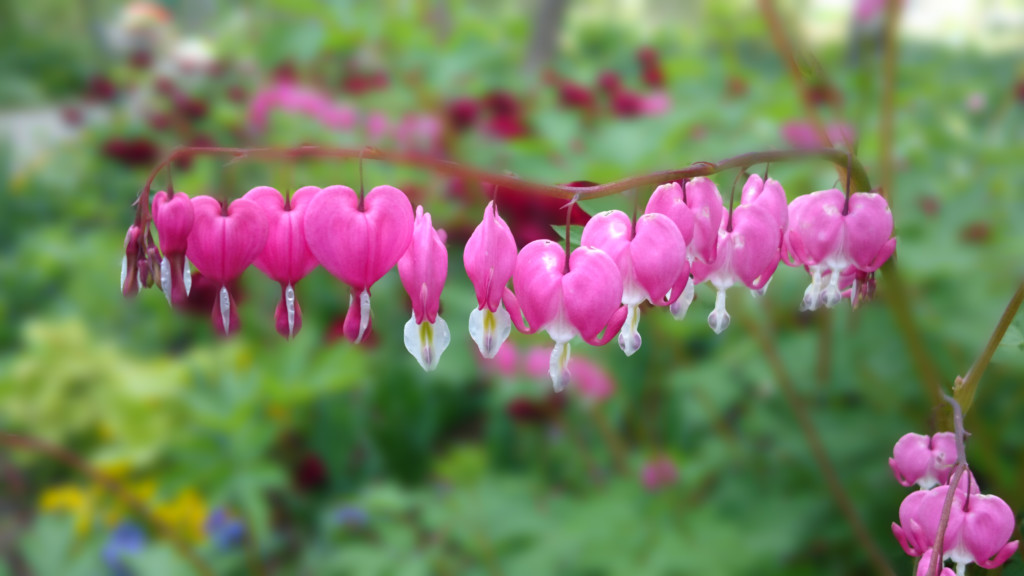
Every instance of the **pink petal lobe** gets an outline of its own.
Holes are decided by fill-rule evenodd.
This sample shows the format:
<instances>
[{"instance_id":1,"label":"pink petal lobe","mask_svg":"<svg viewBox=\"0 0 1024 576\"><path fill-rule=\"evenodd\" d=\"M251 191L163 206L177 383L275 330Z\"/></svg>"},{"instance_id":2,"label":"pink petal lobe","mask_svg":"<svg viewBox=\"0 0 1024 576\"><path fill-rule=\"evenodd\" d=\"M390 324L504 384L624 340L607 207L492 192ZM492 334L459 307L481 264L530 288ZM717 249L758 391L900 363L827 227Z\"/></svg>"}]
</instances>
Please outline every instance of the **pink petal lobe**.
<instances>
[{"instance_id":1,"label":"pink petal lobe","mask_svg":"<svg viewBox=\"0 0 1024 576\"><path fill-rule=\"evenodd\" d=\"M686 258L686 246L680 231L669 218L660 214L646 214L638 219L636 235L630 244L630 251L635 278L648 294L650 301L656 305L669 304L665 300L666 295L680 279L685 271L688 277L689 268ZM673 293L677 296L681 292L681 288Z\"/></svg>"},{"instance_id":2,"label":"pink petal lobe","mask_svg":"<svg viewBox=\"0 0 1024 576\"><path fill-rule=\"evenodd\" d=\"M463 258L465 269L474 287L480 308L487 306L493 313L501 302L507 283L511 279L516 263L517 253L515 240L509 227L503 219L497 214L492 201L488 204L482 221L474 230L466 244Z\"/></svg>"},{"instance_id":3,"label":"pink petal lobe","mask_svg":"<svg viewBox=\"0 0 1024 576\"><path fill-rule=\"evenodd\" d=\"M518 255L513 276L513 285L516 297L531 330L541 329L555 317L562 303L562 281L565 258L563 248L558 244L549 240L536 240L526 245ZM517 315L513 312L513 308L506 303L515 323ZM621 296L621 279L619 282Z\"/></svg>"},{"instance_id":4,"label":"pink petal lobe","mask_svg":"<svg viewBox=\"0 0 1024 576\"><path fill-rule=\"evenodd\" d=\"M412 240L406 252L398 261L398 268L401 281L413 304L413 310L417 323L422 323L425 319L429 322L435 322L439 310L441 293L447 277L448 261L447 251L437 231L433 228L431 216L421 206L417 208Z\"/></svg>"},{"instance_id":5,"label":"pink petal lobe","mask_svg":"<svg viewBox=\"0 0 1024 576\"><path fill-rule=\"evenodd\" d=\"M562 281L562 286L565 309L570 322L585 340L590 341L595 339L608 323L612 316L620 307L622 295L622 280L618 268L609 256L599 249L583 246L573 251L570 260L570 271Z\"/></svg>"},{"instance_id":6,"label":"pink petal lobe","mask_svg":"<svg viewBox=\"0 0 1024 576\"><path fill-rule=\"evenodd\" d=\"M165 256L173 254L185 254L187 247L187 241L194 222L194 213L192 204L188 195L180 192L174 193L173 197L164 191L159 191L154 196L152 203L152 212L153 222L158 232L160 248Z\"/></svg>"}]
</instances>

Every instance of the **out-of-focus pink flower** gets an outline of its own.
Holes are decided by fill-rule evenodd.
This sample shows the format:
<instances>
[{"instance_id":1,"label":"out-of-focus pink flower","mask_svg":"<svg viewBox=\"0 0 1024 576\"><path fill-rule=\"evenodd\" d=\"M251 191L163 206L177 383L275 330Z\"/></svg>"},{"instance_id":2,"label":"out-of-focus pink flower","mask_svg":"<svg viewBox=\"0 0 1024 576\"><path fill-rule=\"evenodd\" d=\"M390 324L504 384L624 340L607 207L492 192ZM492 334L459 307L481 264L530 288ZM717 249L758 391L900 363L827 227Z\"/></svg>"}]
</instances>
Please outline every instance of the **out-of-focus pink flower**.
<instances>
[{"instance_id":1,"label":"out-of-focus pink flower","mask_svg":"<svg viewBox=\"0 0 1024 576\"><path fill-rule=\"evenodd\" d=\"M461 132L471 127L475 123L480 112L481 105L475 100L471 98L459 98L448 103L445 107L445 114L448 123L454 131Z\"/></svg>"},{"instance_id":2,"label":"out-of-focus pink flower","mask_svg":"<svg viewBox=\"0 0 1024 576\"><path fill-rule=\"evenodd\" d=\"M780 130L782 137L790 146L800 149L806 149L822 147L827 145L818 132L813 123L806 121L791 121L784 124ZM841 147L850 148L854 147L857 141L857 135L852 126L844 123L835 123L825 126L826 134L833 147Z\"/></svg>"},{"instance_id":3,"label":"out-of-focus pink flower","mask_svg":"<svg viewBox=\"0 0 1024 576\"><path fill-rule=\"evenodd\" d=\"M398 125L396 135L399 145L406 149L423 152L435 152L440 149L443 130L443 123L439 117L429 114L418 114L404 116Z\"/></svg>"},{"instance_id":4,"label":"out-of-focus pink flower","mask_svg":"<svg viewBox=\"0 0 1024 576\"><path fill-rule=\"evenodd\" d=\"M569 370L573 377L574 388L587 400L595 403L604 401L614 392L615 386L614 381L602 366L585 357L576 356L569 361Z\"/></svg>"},{"instance_id":5,"label":"out-of-focus pink flower","mask_svg":"<svg viewBox=\"0 0 1024 576\"><path fill-rule=\"evenodd\" d=\"M643 115L654 116L665 114L671 109L671 99L667 92L661 91L657 91L641 97L640 106L640 111Z\"/></svg>"},{"instance_id":6,"label":"out-of-focus pink flower","mask_svg":"<svg viewBox=\"0 0 1024 576\"><path fill-rule=\"evenodd\" d=\"M370 142L379 142L391 135L392 127L391 121L384 113L378 112L372 112L367 116L366 123L366 131L367 137Z\"/></svg>"},{"instance_id":7,"label":"out-of-focus pink flower","mask_svg":"<svg viewBox=\"0 0 1024 576\"><path fill-rule=\"evenodd\" d=\"M500 346L492 358L484 358L484 364L485 368L497 374L508 377L515 377L520 371L518 350L514 344L507 341Z\"/></svg>"},{"instance_id":8,"label":"out-of-focus pink flower","mask_svg":"<svg viewBox=\"0 0 1024 576\"><path fill-rule=\"evenodd\" d=\"M637 53L637 58L641 67L641 74L645 84L652 89L660 90L664 87L665 83L664 75L662 71L657 51L651 47L647 47L640 49Z\"/></svg>"},{"instance_id":9,"label":"out-of-focus pink flower","mask_svg":"<svg viewBox=\"0 0 1024 576\"><path fill-rule=\"evenodd\" d=\"M656 491L667 487L675 483L678 477L678 473L674 462L667 457L656 457L645 464L642 469L641 474L641 480L645 488L650 491Z\"/></svg>"}]
</instances>

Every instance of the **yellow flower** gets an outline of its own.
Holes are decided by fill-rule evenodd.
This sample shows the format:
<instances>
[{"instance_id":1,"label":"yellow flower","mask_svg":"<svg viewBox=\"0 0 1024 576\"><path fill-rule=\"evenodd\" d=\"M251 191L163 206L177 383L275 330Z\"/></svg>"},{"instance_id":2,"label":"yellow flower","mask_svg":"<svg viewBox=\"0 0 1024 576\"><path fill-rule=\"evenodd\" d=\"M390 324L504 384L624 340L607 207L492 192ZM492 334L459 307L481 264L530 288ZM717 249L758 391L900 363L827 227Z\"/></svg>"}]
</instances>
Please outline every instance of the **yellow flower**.
<instances>
[{"instance_id":1,"label":"yellow flower","mask_svg":"<svg viewBox=\"0 0 1024 576\"><path fill-rule=\"evenodd\" d=\"M90 526L92 513L96 505L95 494L75 485L67 484L46 489L41 495L39 501L39 506L42 511L49 512L62 512L70 514L73 518L75 531L80 535L85 534Z\"/></svg>"},{"instance_id":2,"label":"yellow flower","mask_svg":"<svg viewBox=\"0 0 1024 576\"><path fill-rule=\"evenodd\" d=\"M174 499L154 507L153 511L158 521L165 529L175 532L187 540L194 543L201 542L205 537L204 527L207 515L208 508L200 496L193 490L189 489L182 492Z\"/></svg>"}]
</instances>

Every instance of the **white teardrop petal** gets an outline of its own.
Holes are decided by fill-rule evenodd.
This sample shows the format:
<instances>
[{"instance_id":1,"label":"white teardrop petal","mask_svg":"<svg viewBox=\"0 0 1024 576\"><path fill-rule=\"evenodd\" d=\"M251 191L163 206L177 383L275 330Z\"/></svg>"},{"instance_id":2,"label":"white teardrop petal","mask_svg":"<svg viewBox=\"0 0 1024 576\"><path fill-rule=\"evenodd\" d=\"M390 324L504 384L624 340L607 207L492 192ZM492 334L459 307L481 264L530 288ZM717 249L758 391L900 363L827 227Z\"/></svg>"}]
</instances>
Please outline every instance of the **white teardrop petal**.
<instances>
[{"instance_id":1,"label":"white teardrop petal","mask_svg":"<svg viewBox=\"0 0 1024 576\"><path fill-rule=\"evenodd\" d=\"M482 309L477 308L470 313L469 324L469 331L472 339L476 343L481 354L485 358L494 358L502 345L510 335L512 324L510 315L500 302L498 307L493 313L487 308Z\"/></svg>"},{"instance_id":2,"label":"white teardrop petal","mask_svg":"<svg viewBox=\"0 0 1024 576\"><path fill-rule=\"evenodd\" d=\"M295 295L293 287L290 283L285 290L285 304L287 312L287 316L289 332L289 338L294 338L295 312Z\"/></svg>"},{"instance_id":3,"label":"white teardrop petal","mask_svg":"<svg viewBox=\"0 0 1024 576\"><path fill-rule=\"evenodd\" d=\"M425 322L416 324L414 312L405 325L403 334L405 347L425 371L432 371L436 369L441 356L450 344L451 338L449 327L442 317L437 316L435 323Z\"/></svg>"},{"instance_id":4,"label":"white teardrop petal","mask_svg":"<svg viewBox=\"0 0 1024 576\"><path fill-rule=\"evenodd\" d=\"M638 331L638 325L640 317L640 309L636 306L629 306L626 319L618 336L618 342L620 347L627 356L631 356L640 348L642 341L641 337Z\"/></svg>"},{"instance_id":5,"label":"white teardrop petal","mask_svg":"<svg viewBox=\"0 0 1024 576\"><path fill-rule=\"evenodd\" d=\"M184 259L183 277L183 281L185 289L186 296L189 296L192 285L192 279L190 267L190 264L187 258Z\"/></svg>"},{"instance_id":6,"label":"white teardrop petal","mask_svg":"<svg viewBox=\"0 0 1024 576\"><path fill-rule=\"evenodd\" d=\"M360 316L359 331L355 343L361 342L369 325L371 308L370 310L370 295L368 291L364 290L359 295L360 300L359 304Z\"/></svg>"},{"instance_id":7,"label":"white teardrop petal","mask_svg":"<svg viewBox=\"0 0 1024 576\"><path fill-rule=\"evenodd\" d=\"M127 278L127 256L123 256L122 258L120 278L120 288L122 292L125 286L125 282Z\"/></svg>"},{"instance_id":8,"label":"white teardrop petal","mask_svg":"<svg viewBox=\"0 0 1024 576\"><path fill-rule=\"evenodd\" d=\"M219 294L219 304L222 322L225 334L228 334L230 330L230 296L226 287L222 287Z\"/></svg>"},{"instance_id":9,"label":"white teardrop petal","mask_svg":"<svg viewBox=\"0 0 1024 576\"><path fill-rule=\"evenodd\" d=\"M167 300L168 304L171 304L171 273L169 260L165 257L162 257L160 265L160 278L161 288Z\"/></svg>"},{"instance_id":10,"label":"white teardrop petal","mask_svg":"<svg viewBox=\"0 0 1024 576\"><path fill-rule=\"evenodd\" d=\"M729 327L731 318L725 307L726 298L725 294L725 290L718 290L716 297L715 307L708 317L708 321L709 325L716 334L720 334Z\"/></svg>"},{"instance_id":11,"label":"white teardrop petal","mask_svg":"<svg viewBox=\"0 0 1024 576\"><path fill-rule=\"evenodd\" d=\"M677 320L683 320L688 310L694 299L695 291L695 285L692 277L690 277L681 295L675 302L670 305L670 311L673 317Z\"/></svg>"},{"instance_id":12,"label":"white teardrop petal","mask_svg":"<svg viewBox=\"0 0 1024 576\"><path fill-rule=\"evenodd\" d=\"M570 381L570 373L568 369L568 365L571 354L570 343L556 341L551 353L549 365L549 374L551 378L554 391L559 392L563 391Z\"/></svg>"}]
</instances>

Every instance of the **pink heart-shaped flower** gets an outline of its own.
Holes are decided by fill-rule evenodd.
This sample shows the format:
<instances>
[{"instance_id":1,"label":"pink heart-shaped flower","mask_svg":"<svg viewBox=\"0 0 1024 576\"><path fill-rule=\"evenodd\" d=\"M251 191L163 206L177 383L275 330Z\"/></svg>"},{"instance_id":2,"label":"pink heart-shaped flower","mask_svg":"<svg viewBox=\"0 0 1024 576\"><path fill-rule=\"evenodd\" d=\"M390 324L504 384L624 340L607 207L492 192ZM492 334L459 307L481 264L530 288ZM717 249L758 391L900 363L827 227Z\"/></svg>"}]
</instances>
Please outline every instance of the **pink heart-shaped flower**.
<instances>
[{"instance_id":1,"label":"pink heart-shaped flower","mask_svg":"<svg viewBox=\"0 0 1024 576\"><path fill-rule=\"evenodd\" d=\"M223 285L238 277L262 253L268 234L268 224L261 208L251 200L237 199L230 204L226 215L222 214L221 202L209 196L199 196L192 199L194 214L194 223L188 239L187 257L205 276Z\"/></svg>"}]
</instances>

